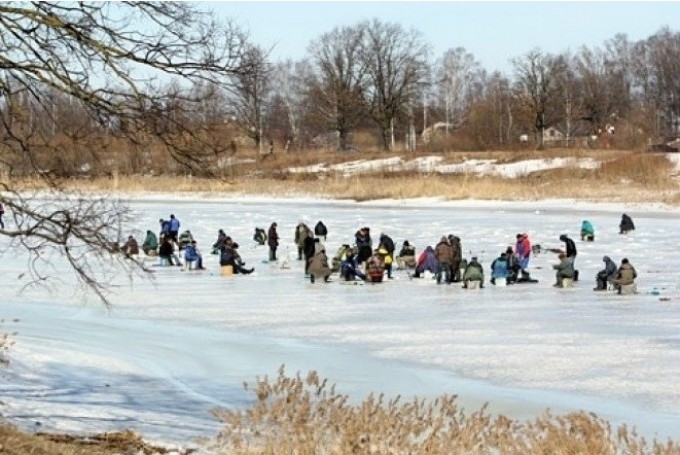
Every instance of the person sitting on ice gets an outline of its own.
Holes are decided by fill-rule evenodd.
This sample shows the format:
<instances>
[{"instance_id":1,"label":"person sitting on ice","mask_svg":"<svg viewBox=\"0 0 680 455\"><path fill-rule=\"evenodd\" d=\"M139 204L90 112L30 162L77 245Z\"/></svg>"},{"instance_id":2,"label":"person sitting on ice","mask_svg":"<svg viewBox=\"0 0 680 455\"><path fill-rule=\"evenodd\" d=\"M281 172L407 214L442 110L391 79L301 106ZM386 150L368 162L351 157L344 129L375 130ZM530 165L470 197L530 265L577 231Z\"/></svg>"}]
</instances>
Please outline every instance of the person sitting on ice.
<instances>
[{"instance_id":1,"label":"person sitting on ice","mask_svg":"<svg viewBox=\"0 0 680 455\"><path fill-rule=\"evenodd\" d=\"M617 267L613 260L608 256L604 256L602 260L605 264L605 267L597 273L596 278L596 287L593 289L596 291L607 291L607 283L612 279L614 279L617 272Z\"/></svg>"},{"instance_id":2,"label":"person sitting on ice","mask_svg":"<svg viewBox=\"0 0 680 455\"><path fill-rule=\"evenodd\" d=\"M175 252L175 247L171 240L168 236L162 237L161 243L158 254L160 261L160 265L180 266L182 265L179 258Z\"/></svg>"},{"instance_id":3,"label":"person sitting on ice","mask_svg":"<svg viewBox=\"0 0 680 455\"><path fill-rule=\"evenodd\" d=\"M267 239L267 235L265 230L262 228L256 227L254 232L253 239L256 243L262 246L266 244Z\"/></svg>"},{"instance_id":4,"label":"person sitting on ice","mask_svg":"<svg viewBox=\"0 0 680 455\"><path fill-rule=\"evenodd\" d=\"M359 267L354 249L351 249L346 252L346 256L344 260L341 265L341 275L344 281L352 281L358 278L362 280L366 280L367 279L366 275L362 273Z\"/></svg>"},{"instance_id":5,"label":"person sitting on ice","mask_svg":"<svg viewBox=\"0 0 680 455\"><path fill-rule=\"evenodd\" d=\"M236 274L249 274L253 272L255 268L247 269L245 267L245 263L238 252L238 244L229 239L222 248L220 255L220 266L232 266L233 272Z\"/></svg>"},{"instance_id":6,"label":"person sitting on ice","mask_svg":"<svg viewBox=\"0 0 680 455\"><path fill-rule=\"evenodd\" d=\"M633 221L631 217L624 213L622 216L619 227L620 227L620 234L627 234L627 233L635 230L635 227Z\"/></svg>"},{"instance_id":7,"label":"person sitting on ice","mask_svg":"<svg viewBox=\"0 0 680 455\"><path fill-rule=\"evenodd\" d=\"M145 254L151 256L157 254L157 250L159 245L158 240L155 234L151 230L147 230L145 239L142 245L142 249Z\"/></svg>"},{"instance_id":8,"label":"person sitting on ice","mask_svg":"<svg viewBox=\"0 0 680 455\"><path fill-rule=\"evenodd\" d=\"M439 264L436 258L434 250L432 246L427 246L425 250L420 254L416 263L415 272L413 276L415 278L420 278L421 274L424 274L425 271L428 271L435 276L439 273Z\"/></svg>"},{"instance_id":9,"label":"person sitting on ice","mask_svg":"<svg viewBox=\"0 0 680 455\"><path fill-rule=\"evenodd\" d=\"M127 240L125 244L121 248L121 250L125 256L126 259L132 259L136 258L139 254L139 249L137 240L131 235L130 235Z\"/></svg>"},{"instance_id":10,"label":"person sitting on ice","mask_svg":"<svg viewBox=\"0 0 680 455\"><path fill-rule=\"evenodd\" d=\"M581 230L580 235L581 233L581 240L590 241L594 241L595 231L594 233L594 228L591 222L585 219L582 223Z\"/></svg>"},{"instance_id":11,"label":"person sitting on ice","mask_svg":"<svg viewBox=\"0 0 680 455\"><path fill-rule=\"evenodd\" d=\"M483 268L479 262L477 257L473 256L466 266L463 276L463 288L468 288L471 282L475 281L479 282L479 288L483 288L484 282L484 275Z\"/></svg>"},{"instance_id":12,"label":"person sitting on ice","mask_svg":"<svg viewBox=\"0 0 680 455\"><path fill-rule=\"evenodd\" d=\"M502 252L499 257L494 260L491 265L492 276L490 280L491 284L496 284L496 279L498 278L507 279L509 275L509 267L507 255L505 252Z\"/></svg>"},{"instance_id":13,"label":"person sitting on ice","mask_svg":"<svg viewBox=\"0 0 680 455\"><path fill-rule=\"evenodd\" d=\"M335 256L333 258L331 264L331 268L332 272L340 272L342 262L345 260L347 251L351 250L350 245L346 244L342 244L338 249Z\"/></svg>"},{"instance_id":14,"label":"person sitting on ice","mask_svg":"<svg viewBox=\"0 0 680 455\"><path fill-rule=\"evenodd\" d=\"M402 247L400 250L396 259L397 265L397 269L401 270L405 268L415 268L416 264L416 260L415 256L416 254L415 247L410 244L408 240L404 240Z\"/></svg>"},{"instance_id":15,"label":"person sitting on ice","mask_svg":"<svg viewBox=\"0 0 680 455\"><path fill-rule=\"evenodd\" d=\"M553 285L556 287L563 287L563 281L565 278L572 279L574 278L574 268L573 263L570 257L568 257L566 253L559 253L558 258L560 262L557 264L553 265L553 267L556 271L556 283Z\"/></svg>"},{"instance_id":16,"label":"person sitting on ice","mask_svg":"<svg viewBox=\"0 0 680 455\"><path fill-rule=\"evenodd\" d=\"M571 262L574 270L572 279L577 282L579 273L575 268L575 259L577 255L577 250L575 242L571 239L565 234L561 234L559 237L559 240L565 243L565 253L567 257Z\"/></svg>"},{"instance_id":17,"label":"person sitting on ice","mask_svg":"<svg viewBox=\"0 0 680 455\"><path fill-rule=\"evenodd\" d=\"M316 278L323 278L325 282L329 281L331 270L328 264L328 258L325 251L325 247L318 250L311 259L309 264L308 271L310 278L311 283L314 283Z\"/></svg>"},{"instance_id":18,"label":"person sitting on ice","mask_svg":"<svg viewBox=\"0 0 680 455\"><path fill-rule=\"evenodd\" d=\"M179 249L182 250L192 243L192 241L194 241L193 235L191 234L190 230L185 230L187 231L182 232L179 237Z\"/></svg>"},{"instance_id":19,"label":"person sitting on ice","mask_svg":"<svg viewBox=\"0 0 680 455\"><path fill-rule=\"evenodd\" d=\"M366 260L367 266L366 274L368 278L368 281L377 283L383 281L384 271L384 264L383 259L378 250L374 250L373 254Z\"/></svg>"},{"instance_id":20,"label":"person sitting on ice","mask_svg":"<svg viewBox=\"0 0 680 455\"><path fill-rule=\"evenodd\" d=\"M187 264L191 263L196 262L196 269L200 270L204 270L203 264L203 260L202 256L198 250L196 241L192 240L184 249L184 253L185 261Z\"/></svg>"},{"instance_id":21,"label":"person sitting on ice","mask_svg":"<svg viewBox=\"0 0 680 455\"><path fill-rule=\"evenodd\" d=\"M637 278L637 274L635 269L626 257L621 262L621 263L614 277L610 278L610 282L614 285L619 293L621 293L621 286L629 285L634 284L635 279Z\"/></svg>"}]
</instances>

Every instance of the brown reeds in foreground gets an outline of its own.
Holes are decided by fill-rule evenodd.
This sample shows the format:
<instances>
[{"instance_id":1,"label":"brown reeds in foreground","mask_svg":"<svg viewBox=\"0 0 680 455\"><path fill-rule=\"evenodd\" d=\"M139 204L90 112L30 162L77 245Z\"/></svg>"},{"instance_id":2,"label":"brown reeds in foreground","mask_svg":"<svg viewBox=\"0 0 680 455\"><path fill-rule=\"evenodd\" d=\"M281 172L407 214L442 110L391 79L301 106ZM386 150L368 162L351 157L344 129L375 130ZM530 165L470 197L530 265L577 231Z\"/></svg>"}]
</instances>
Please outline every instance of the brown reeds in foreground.
<instances>
[{"instance_id":1,"label":"brown reeds in foreground","mask_svg":"<svg viewBox=\"0 0 680 455\"><path fill-rule=\"evenodd\" d=\"M403 401L399 398L387 399L382 395L371 395L358 404L351 404L348 396L340 394L312 370L304 379L299 373L293 377L286 376L283 365L275 379L258 379L253 392L256 398L254 405L246 410L215 410L214 414L224 425L216 442L216 452L226 455L280 455L413 454L513 454L520 455L543 454L581 454L616 455L630 454L679 455L680 447L677 442L649 442L624 425L613 432L610 424L592 413L578 412L555 416L548 411L533 420L520 422L501 415L492 417L484 408L468 414L456 405L456 396L444 395L434 400L415 399Z\"/></svg>"}]
</instances>

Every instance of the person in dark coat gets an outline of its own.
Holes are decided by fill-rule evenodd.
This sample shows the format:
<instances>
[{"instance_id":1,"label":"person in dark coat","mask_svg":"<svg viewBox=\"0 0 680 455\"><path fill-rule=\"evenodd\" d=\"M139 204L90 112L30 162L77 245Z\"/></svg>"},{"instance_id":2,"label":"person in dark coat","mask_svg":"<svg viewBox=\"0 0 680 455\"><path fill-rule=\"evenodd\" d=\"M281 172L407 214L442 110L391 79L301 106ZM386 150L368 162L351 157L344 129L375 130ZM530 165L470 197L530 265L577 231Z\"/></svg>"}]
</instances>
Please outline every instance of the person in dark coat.
<instances>
[{"instance_id":1,"label":"person in dark coat","mask_svg":"<svg viewBox=\"0 0 680 455\"><path fill-rule=\"evenodd\" d=\"M461 282L461 270L463 257L462 256L462 252L461 239L454 235L450 234L448 237L449 242L453 250L454 257L451 265L452 273L452 282Z\"/></svg>"},{"instance_id":2,"label":"person in dark coat","mask_svg":"<svg viewBox=\"0 0 680 455\"><path fill-rule=\"evenodd\" d=\"M603 262L605 263L605 267L597 273L596 280L596 287L593 289L596 291L607 291L607 284L610 280L614 278L617 272L617 267L613 260L608 256L603 256Z\"/></svg>"},{"instance_id":3,"label":"person in dark coat","mask_svg":"<svg viewBox=\"0 0 680 455\"><path fill-rule=\"evenodd\" d=\"M305 274L307 275L308 273L310 262L314 255L316 251L315 240L320 240L313 237L307 236L304 240L302 251L304 255L305 265Z\"/></svg>"},{"instance_id":4,"label":"person in dark coat","mask_svg":"<svg viewBox=\"0 0 680 455\"><path fill-rule=\"evenodd\" d=\"M212 249L211 254L220 254L220 253L229 237L226 234L223 229L219 229L218 232L217 238L215 242L212 246Z\"/></svg>"},{"instance_id":5,"label":"person in dark coat","mask_svg":"<svg viewBox=\"0 0 680 455\"><path fill-rule=\"evenodd\" d=\"M364 263L373 253L372 244L372 240L370 236L370 229L367 227L363 227L355 233L355 242L357 249L357 260L359 264Z\"/></svg>"},{"instance_id":6,"label":"person in dark coat","mask_svg":"<svg viewBox=\"0 0 680 455\"><path fill-rule=\"evenodd\" d=\"M619 227L620 227L620 234L626 234L631 231L635 231L635 227L633 221L631 217L624 213L622 216Z\"/></svg>"},{"instance_id":7,"label":"person in dark coat","mask_svg":"<svg viewBox=\"0 0 680 455\"><path fill-rule=\"evenodd\" d=\"M314 234L312 230L301 219L295 229L294 240L297 246L298 256L298 260L302 260L305 246L306 242L308 238L314 238Z\"/></svg>"},{"instance_id":8,"label":"person in dark coat","mask_svg":"<svg viewBox=\"0 0 680 455\"><path fill-rule=\"evenodd\" d=\"M256 226L255 231L252 239L260 245L265 245L265 244L267 240L267 235L264 229L257 227Z\"/></svg>"},{"instance_id":9,"label":"person in dark coat","mask_svg":"<svg viewBox=\"0 0 680 455\"><path fill-rule=\"evenodd\" d=\"M238 248L238 244L229 240L222 248L220 255L220 265L223 266L231 265L235 274L249 274L253 272L255 268L246 269L244 262L237 250Z\"/></svg>"},{"instance_id":10,"label":"person in dark coat","mask_svg":"<svg viewBox=\"0 0 680 455\"><path fill-rule=\"evenodd\" d=\"M327 239L327 232L328 234L327 228L322 221L320 221L315 225L314 232L315 236L322 238L325 242Z\"/></svg>"},{"instance_id":11,"label":"person in dark coat","mask_svg":"<svg viewBox=\"0 0 680 455\"><path fill-rule=\"evenodd\" d=\"M279 237L277 231L277 223L273 222L270 226L268 233L269 257L269 261L275 261L277 260L276 256L276 252L279 244Z\"/></svg>"},{"instance_id":12,"label":"person in dark coat","mask_svg":"<svg viewBox=\"0 0 680 455\"><path fill-rule=\"evenodd\" d=\"M174 245L169 237L164 237L161 242L158 253L159 258L162 265L167 262L171 267L172 265L181 266L182 265L180 261L178 256L175 254Z\"/></svg>"},{"instance_id":13,"label":"person in dark coat","mask_svg":"<svg viewBox=\"0 0 680 455\"><path fill-rule=\"evenodd\" d=\"M394 260L394 256L395 246L394 241L387 234L381 233L379 240L378 250L383 258L384 267L387 274L388 279L392 279L392 265Z\"/></svg>"}]
</instances>

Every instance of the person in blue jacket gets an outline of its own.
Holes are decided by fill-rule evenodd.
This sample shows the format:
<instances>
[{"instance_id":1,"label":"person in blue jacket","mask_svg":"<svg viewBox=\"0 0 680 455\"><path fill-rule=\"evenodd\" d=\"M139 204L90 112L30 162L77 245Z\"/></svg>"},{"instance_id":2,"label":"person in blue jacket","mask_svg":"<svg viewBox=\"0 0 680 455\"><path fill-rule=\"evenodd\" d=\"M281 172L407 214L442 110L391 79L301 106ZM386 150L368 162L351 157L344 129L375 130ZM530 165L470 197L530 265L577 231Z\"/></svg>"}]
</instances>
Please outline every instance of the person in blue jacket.
<instances>
[{"instance_id":1,"label":"person in blue jacket","mask_svg":"<svg viewBox=\"0 0 680 455\"><path fill-rule=\"evenodd\" d=\"M346 281L352 281L359 277L362 280L366 280L366 275L362 273L359 267L356 256L353 249L349 249L346 253L346 258L341 264L341 274L342 278Z\"/></svg>"},{"instance_id":2,"label":"person in blue jacket","mask_svg":"<svg viewBox=\"0 0 680 455\"><path fill-rule=\"evenodd\" d=\"M502 278L507 279L509 274L509 265L507 256L504 251L500 256L493 261L491 265L491 269L492 273L490 282L495 285L496 278Z\"/></svg>"},{"instance_id":3,"label":"person in blue jacket","mask_svg":"<svg viewBox=\"0 0 680 455\"><path fill-rule=\"evenodd\" d=\"M178 237L180 225L180 221L176 218L174 214L170 214L169 225L169 235L173 241L177 244L178 244Z\"/></svg>"},{"instance_id":4,"label":"person in blue jacket","mask_svg":"<svg viewBox=\"0 0 680 455\"><path fill-rule=\"evenodd\" d=\"M202 255L198 251L197 247L197 243L194 239L191 243L184 248L185 256L185 261L187 264L195 261L197 265L197 269L201 270L205 269L202 262Z\"/></svg>"},{"instance_id":5,"label":"person in blue jacket","mask_svg":"<svg viewBox=\"0 0 680 455\"><path fill-rule=\"evenodd\" d=\"M616 276L618 268L616 264L609 256L604 256L602 260L605 264L605 267L597 273L596 278L596 286L593 291L606 291L609 281Z\"/></svg>"},{"instance_id":6,"label":"person in blue jacket","mask_svg":"<svg viewBox=\"0 0 680 455\"><path fill-rule=\"evenodd\" d=\"M594 241L594 238L595 234L593 225L587 220L582 221L581 232L581 240L592 241L590 242Z\"/></svg>"}]
</instances>

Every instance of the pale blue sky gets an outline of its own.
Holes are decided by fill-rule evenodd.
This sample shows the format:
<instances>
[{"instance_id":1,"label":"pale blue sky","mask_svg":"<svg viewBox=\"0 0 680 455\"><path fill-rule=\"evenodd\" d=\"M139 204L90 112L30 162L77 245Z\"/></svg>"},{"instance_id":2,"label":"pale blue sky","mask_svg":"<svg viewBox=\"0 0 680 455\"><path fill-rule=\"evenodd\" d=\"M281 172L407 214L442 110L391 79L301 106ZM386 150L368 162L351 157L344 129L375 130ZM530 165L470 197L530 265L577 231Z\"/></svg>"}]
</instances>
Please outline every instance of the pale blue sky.
<instances>
[{"instance_id":1,"label":"pale blue sky","mask_svg":"<svg viewBox=\"0 0 680 455\"><path fill-rule=\"evenodd\" d=\"M625 33L631 42L646 38L666 26L677 32L680 15L680 2L613 2L565 2L549 1L517 2L455 2L451 1L409 2L382 1L378 2L264 1L205 2L205 6L214 11L217 17L231 18L250 32L253 41L266 47L273 47L272 60L291 58L296 60L304 57L309 42L337 26L352 25L362 20L377 18L384 22L397 22L405 27L418 29L432 46L436 58L448 49L461 46L473 54L489 72L497 69L506 73L511 71L510 58L519 57L537 47L546 52L555 53L577 49L584 45L593 48L599 46L619 33Z\"/></svg>"}]
</instances>

